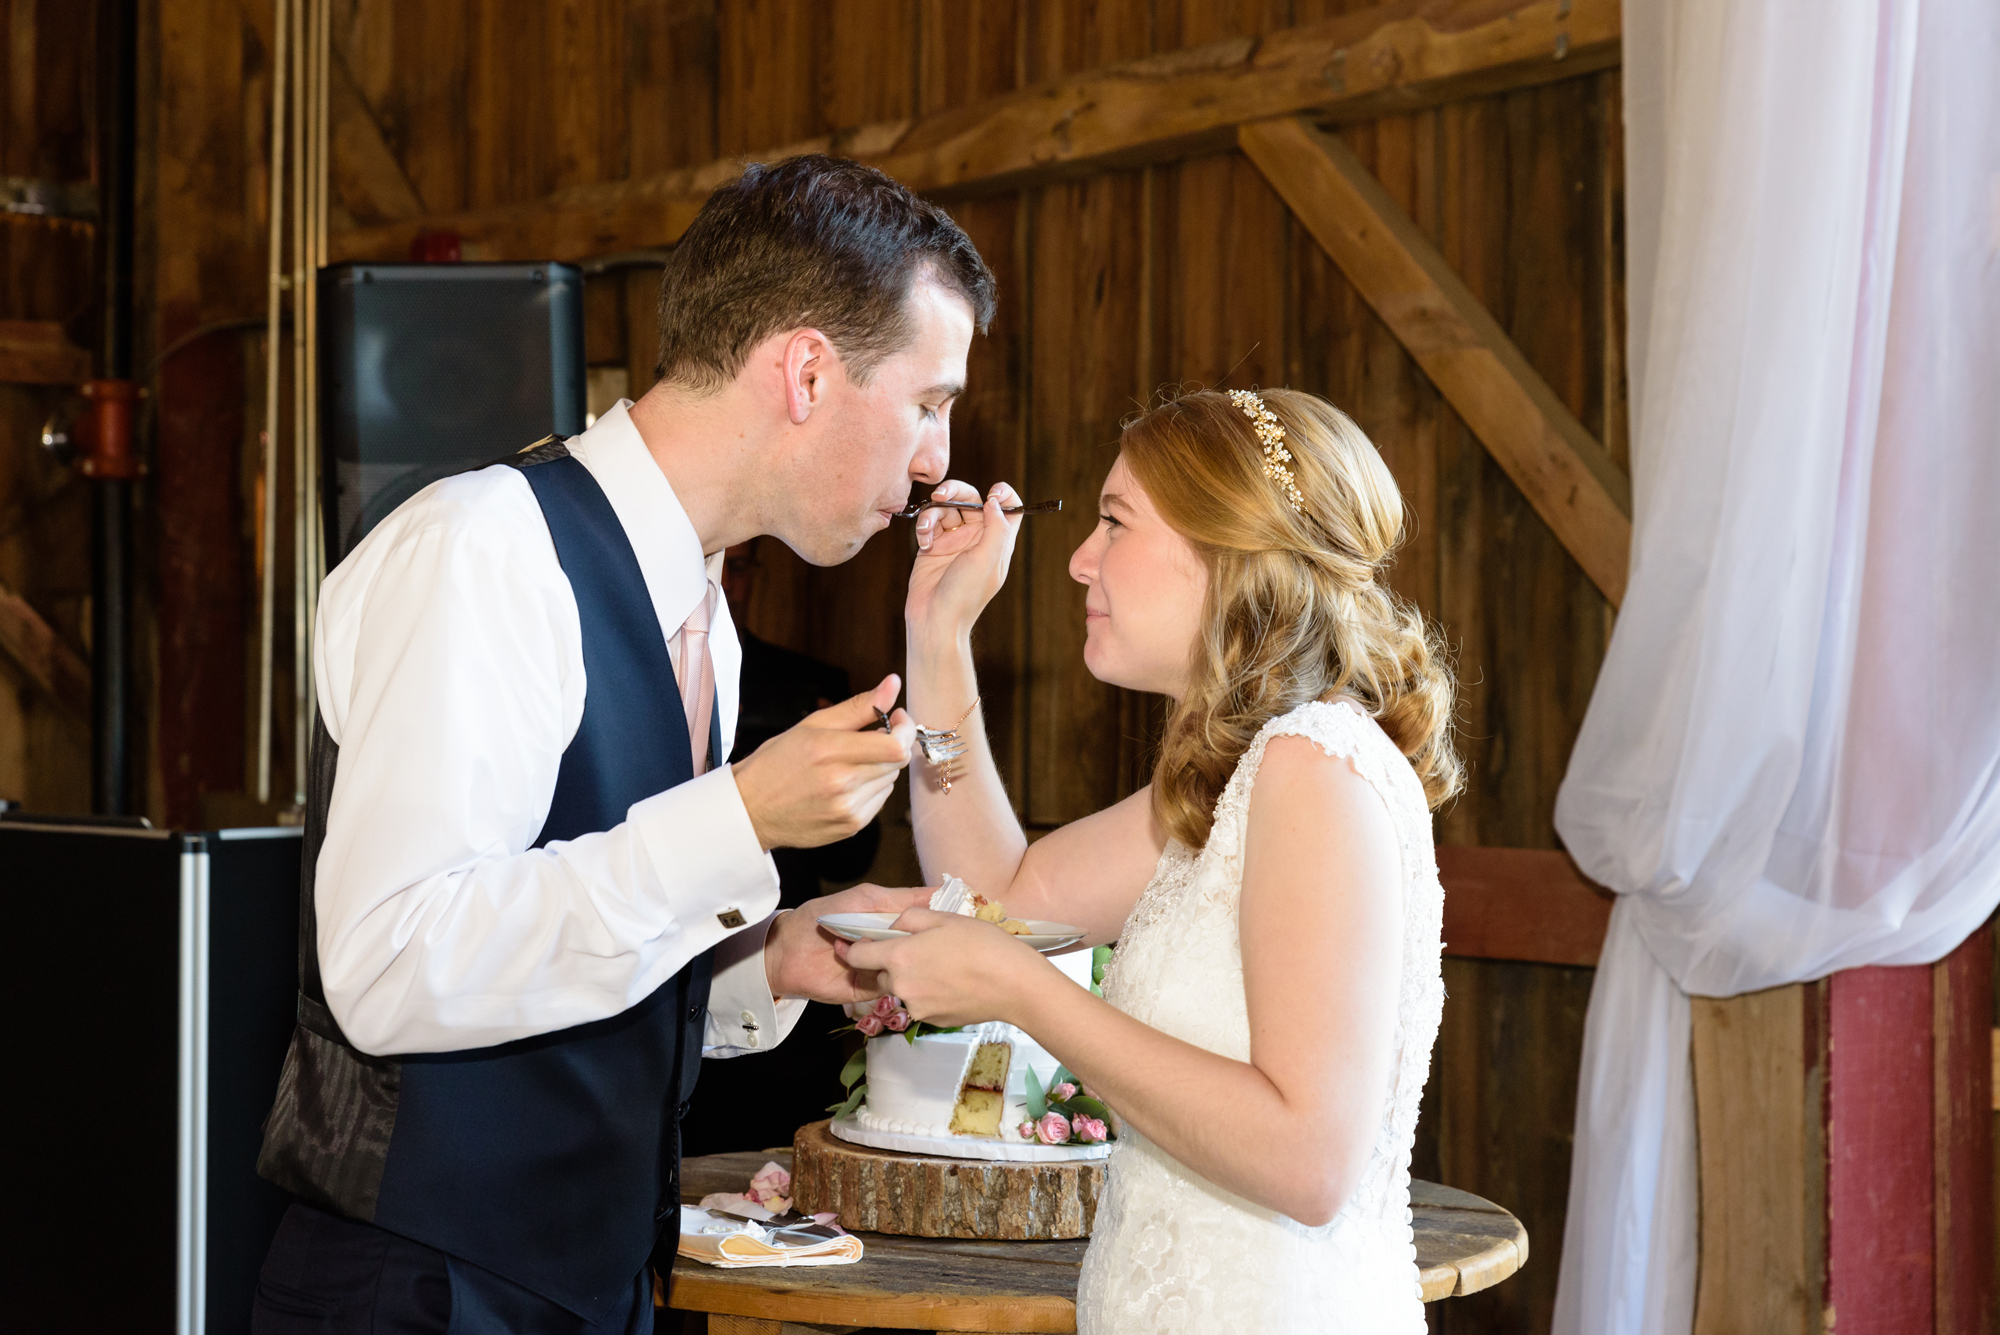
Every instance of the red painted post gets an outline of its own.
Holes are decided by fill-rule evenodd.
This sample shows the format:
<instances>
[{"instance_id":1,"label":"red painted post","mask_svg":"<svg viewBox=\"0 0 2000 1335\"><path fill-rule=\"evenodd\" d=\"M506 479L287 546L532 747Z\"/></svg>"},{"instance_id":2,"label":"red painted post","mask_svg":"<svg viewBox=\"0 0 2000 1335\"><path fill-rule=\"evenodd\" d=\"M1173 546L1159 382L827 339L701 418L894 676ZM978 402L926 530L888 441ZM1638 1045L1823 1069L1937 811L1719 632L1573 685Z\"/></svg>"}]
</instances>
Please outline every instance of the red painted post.
<instances>
[{"instance_id":1,"label":"red painted post","mask_svg":"<svg viewBox=\"0 0 2000 1335\"><path fill-rule=\"evenodd\" d=\"M1835 974L1828 981L1827 1328L1845 1335L1992 1335L1994 1232L1992 1116L1993 946L1989 928L1983 928L1936 965L1858 969Z\"/></svg>"},{"instance_id":2,"label":"red painted post","mask_svg":"<svg viewBox=\"0 0 2000 1335\"><path fill-rule=\"evenodd\" d=\"M1934 1136L1935 1252L1938 1259L1935 1289L1937 1335L1992 1335L1994 1265L1992 1063L1993 950L1990 927L1981 929L1932 969L1936 1055L1934 1078Z\"/></svg>"},{"instance_id":3,"label":"red painted post","mask_svg":"<svg viewBox=\"0 0 2000 1335\"><path fill-rule=\"evenodd\" d=\"M1933 1146L1933 992L1930 966L1852 969L1831 976L1829 1002L1828 1325L1843 1335L1923 1335L1935 1329Z\"/></svg>"}]
</instances>

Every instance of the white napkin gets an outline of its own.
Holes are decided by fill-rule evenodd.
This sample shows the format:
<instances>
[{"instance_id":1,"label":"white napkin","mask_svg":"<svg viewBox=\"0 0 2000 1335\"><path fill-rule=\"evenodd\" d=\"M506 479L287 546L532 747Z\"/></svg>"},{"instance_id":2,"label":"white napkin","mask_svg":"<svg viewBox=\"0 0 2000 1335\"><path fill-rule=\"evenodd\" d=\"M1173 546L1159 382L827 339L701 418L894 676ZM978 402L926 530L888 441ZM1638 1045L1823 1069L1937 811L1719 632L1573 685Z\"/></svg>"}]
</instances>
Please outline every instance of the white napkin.
<instances>
[{"instance_id":1,"label":"white napkin","mask_svg":"<svg viewBox=\"0 0 2000 1335\"><path fill-rule=\"evenodd\" d=\"M682 1205L678 1254L722 1269L761 1266L819 1266L849 1264L863 1259L862 1239L847 1233L832 1239L813 1240L791 1233L778 1233L751 1222L720 1217L698 1207Z\"/></svg>"}]
</instances>

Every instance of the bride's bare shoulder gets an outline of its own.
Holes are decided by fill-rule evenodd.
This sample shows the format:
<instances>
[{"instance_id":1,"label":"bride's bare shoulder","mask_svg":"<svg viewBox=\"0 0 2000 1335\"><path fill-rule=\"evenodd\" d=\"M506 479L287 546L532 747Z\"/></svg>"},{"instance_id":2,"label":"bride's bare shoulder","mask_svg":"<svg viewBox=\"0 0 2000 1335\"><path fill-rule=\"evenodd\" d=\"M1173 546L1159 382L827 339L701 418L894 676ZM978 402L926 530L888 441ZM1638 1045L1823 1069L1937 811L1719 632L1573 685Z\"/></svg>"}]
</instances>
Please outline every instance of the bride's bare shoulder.
<instances>
[{"instance_id":1,"label":"bride's bare shoulder","mask_svg":"<svg viewBox=\"0 0 2000 1335\"><path fill-rule=\"evenodd\" d=\"M1287 733L1269 738L1252 787L1249 830L1253 840L1261 833L1293 835L1306 833L1344 843L1353 838L1381 836L1394 845L1394 821L1382 793L1359 772L1356 755L1341 749L1328 750L1320 741L1307 734Z\"/></svg>"}]
</instances>

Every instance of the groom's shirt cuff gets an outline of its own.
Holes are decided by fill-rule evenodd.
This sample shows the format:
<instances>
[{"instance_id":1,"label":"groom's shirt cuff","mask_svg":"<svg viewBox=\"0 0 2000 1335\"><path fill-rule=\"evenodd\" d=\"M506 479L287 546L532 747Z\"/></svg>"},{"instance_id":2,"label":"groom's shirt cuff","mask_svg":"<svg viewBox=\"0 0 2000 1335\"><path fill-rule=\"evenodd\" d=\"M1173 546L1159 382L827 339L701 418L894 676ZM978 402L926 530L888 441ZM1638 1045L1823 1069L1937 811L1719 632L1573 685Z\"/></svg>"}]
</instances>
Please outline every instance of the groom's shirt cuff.
<instances>
[{"instance_id":1,"label":"groom's shirt cuff","mask_svg":"<svg viewBox=\"0 0 2000 1335\"><path fill-rule=\"evenodd\" d=\"M774 1048L788 1036L800 1019L807 1003L802 997L774 1000L764 968L763 950L769 932L778 915L774 912L760 923L728 938L715 947L712 982L704 1036L704 1058L726 1059Z\"/></svg>"}]
</instances>

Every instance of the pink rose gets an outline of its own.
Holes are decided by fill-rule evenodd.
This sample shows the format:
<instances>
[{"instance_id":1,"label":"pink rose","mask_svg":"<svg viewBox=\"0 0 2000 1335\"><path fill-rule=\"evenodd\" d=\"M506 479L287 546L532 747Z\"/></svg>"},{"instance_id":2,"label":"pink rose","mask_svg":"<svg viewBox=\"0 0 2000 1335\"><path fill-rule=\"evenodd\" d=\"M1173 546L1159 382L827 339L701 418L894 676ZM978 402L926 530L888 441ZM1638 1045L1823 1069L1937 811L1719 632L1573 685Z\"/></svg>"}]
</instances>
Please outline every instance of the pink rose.
<instances>
[{"instance_id":1,"label":"pink rose","mask_svg":"<svg viewBox=\"0 0 2000 1335\"><path fill-rule=\"evenodd\" d=\"M885 1025L884 1019L871 1012L858 1018L855 1023L856 1029L867 1038L872 1038L882 1033Z\"/></svg>"},{"instance_id":2,"label":"pink rose","mask_svg":"<svg viewBox=\"0 0 2000 1335\"><path fill-rule=\"evenodd\" d=\"M1024 1140L1032 1140L1036 1138L1036 1126L1032 1120L1024 1120L1017 1128L1018 1135Z\"/></svg>"},{"instance_id":3,"label":"pink rose","mask_svg":"<svg viewBox=\"0 0 2000 1335\"><path fill-rule=\"evenodd\" d=\"M1069 1121L1059 1112L1049 1111L1035 1127L1037 1138L1043 1143L1049 1145L1058 1145L1066 1143L1070 1139L1071 1129Z\"/></svg>"},{"instance_id":4,"label":"pink rose","mask_svg":"<svg viewBox=\"0 0 2000 1335\"><path fill-rule=\"evenodd\" d=\"M907 1011L898 1010L883 1022L886 1029L891 1032L901 1033L907 1029L911 1022L911 1018Z\"/></svg>"},{"instance_id":5,"label":"pink rose","mask_svg":"<svg viewBox=\"0 0 2000 1335\"><path fill-rule=\"evenodd\" d=\"M776 1162L767 1162L751 1180L746 1194L751 1201L774 1213L781 1214L790 1210L792 1204L790 1196L791 1174Z\"/></svg>"},{"instance_id":6,"label":"pink rose","mask_svg":"<svg viewBox=\"0 0 2000 1335\"><path fill-rule=\"evenodd\" d=\"M1057 1085L1048 1092L1048 1098L1055 1102L1065 1102L1075 1097L1078 1092L1078 1086L1074 1083L1065 1081Z\"/></svg>"},{"instance_id":7,"label":"pink rose","mask_svg":"<svg viewBox=\"0 0 2000 1335\"><path fill-rule=\"evenodd\" d=\"M899 999L891 995L884 995L876 999L870 1013L886 1022L895 1012L904 1009Z\"/></svg>"},{"instance_id":8,"label":"pink rose","mask_svg":"<svg viewBox=\"0 0 2000 1335\"><path fill-rule=\"evenodd\" d=\"M1073 1120L1073 1129L1077 1139L1085 1143L1103 1143L1108 1140L1108 1129L1103 1121L1083 1114L1078 1114Z\"/></svg>"}]
</instances>

